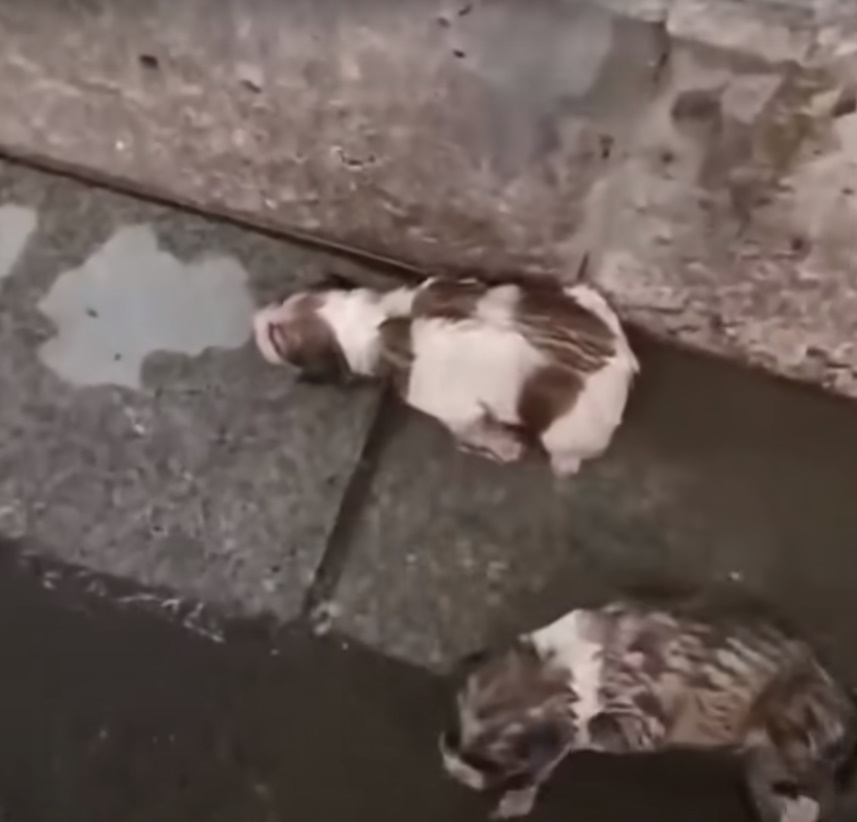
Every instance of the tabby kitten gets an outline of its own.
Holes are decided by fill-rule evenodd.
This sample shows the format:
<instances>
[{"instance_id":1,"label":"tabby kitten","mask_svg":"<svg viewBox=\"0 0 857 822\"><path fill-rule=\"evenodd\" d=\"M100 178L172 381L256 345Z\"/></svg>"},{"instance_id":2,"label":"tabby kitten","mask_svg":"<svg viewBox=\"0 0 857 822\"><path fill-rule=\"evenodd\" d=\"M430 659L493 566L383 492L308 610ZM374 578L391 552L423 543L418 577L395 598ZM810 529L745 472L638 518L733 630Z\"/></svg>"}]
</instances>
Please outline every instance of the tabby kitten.
<instances>
[{"instance_id":1,"label":"tabby kitten","mask_svg":"<svg viewBox=\"0 0 857 822\"><path fill-rule=\"evenodd\" d=\"M730 750L743 761L749 795L762 822L815 822L829 818L842 794L845 771L854 757L857 714L852 696L830 676L807 644L764 615L733 612L716 618L697 603L672 608L628 601L593 609L575 610L545 628L520 636L509 648L469 658L456 702L456 722L440 738L445 767L452 776L475 790L497 790L503 795L494 817L505 818L529 814L539 789L569 752L586 750L610 753L650 752L679 747Z\"/></svg>"}]
</instances>

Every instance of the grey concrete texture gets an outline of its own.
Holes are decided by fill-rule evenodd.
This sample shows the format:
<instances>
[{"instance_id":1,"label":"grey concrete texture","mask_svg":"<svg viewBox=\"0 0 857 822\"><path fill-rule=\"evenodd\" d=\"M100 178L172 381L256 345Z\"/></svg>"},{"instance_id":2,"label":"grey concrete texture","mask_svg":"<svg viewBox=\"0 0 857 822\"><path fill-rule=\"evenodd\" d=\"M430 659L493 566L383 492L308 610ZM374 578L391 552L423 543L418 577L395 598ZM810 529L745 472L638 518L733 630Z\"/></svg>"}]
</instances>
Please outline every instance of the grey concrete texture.
<instances>
[{"instance_id":1,"label":"grey concrete texture","mask_svg":"<svg viewBox=\"0 0 857 822\"><path fill-rule=\"evenodd\" d=\"M280 620L296 616L324 551L377 401L373 391L346 392L301 386L287 373L264 366L249 341L252 306L318 275L328 261L272 239L4 164L0 168L0 257L12 249L20 252L0 287L0 534L24 539L38 552L215 604L227 612L275 614ZM32 229L22 243L14 229Z\"/></svg>"},{"instance_id":2,"label":"grey concrete texture","mask_svg":"<svg viewBox=\"0 0 857 822\"><path fill-rule=\"evenodd\" d=\"M857 396L855 263L851 251L855 180L857 10L849 0L559 0L450 2L446 0L288 0L151 0L73 4L49 0L35 4L4 4L1 10L0 145L7 151L80 167L210 209L240 214L263 224L296 229L420 267L518 268L574 276L582 252L591 252L590 274L611 294L625 315L653 333Z\"/></svg>"},{"instance_id":3,"label":"grey concrete texture","mask_svg":"<svg viewBox=\"0 0 857 822\"><path fill-rule=\"evenodd\" d=\"M275 240L8 164L0 166L0 254L18 253L0 287L0 536L17 538L33 552L164 590L152 607L188 611L178 600L200 601L218 611L273 616L279 623L301 615L321 618L316 624L418 665L442 670L456 655L503 635L536 626L575 605L615 595L630 585L735 585L759 595L801 624L846 674L857 680L850 645L857 591L855 481L857 426L852 402L633 335L643 367L622 427L608 453L569 481L556 481L542 461L502 467L457 452L450 437L434 423L369 390L301 385L288 370L265 365L235 322L251 307L320 273L330 260ZM190 612L188 627L210 634L200 613Z\"/></svg>"},{"instance_id":4,"label":"grey concrete texture","mask_svg":"<svg viewBox=\"0 0 857 822\"><path fill-rule=\"evenodd\" d=\"M857 607L857 475L854 470L857 436L854 406L819 392L637 338L643 374L630 403L625 424L604 458L585 464L577 478L558 482L540 461L510 469L455 452L449 437L432 421L405 414L381 458L332 606L336 628L398 657L443 671L458 655L549 621L577 604L595 602L638 588L693 590L727 587L765 601L799 625L844 675L857 682L857 663L851 650Z\"/></svg>"}]
</instances>

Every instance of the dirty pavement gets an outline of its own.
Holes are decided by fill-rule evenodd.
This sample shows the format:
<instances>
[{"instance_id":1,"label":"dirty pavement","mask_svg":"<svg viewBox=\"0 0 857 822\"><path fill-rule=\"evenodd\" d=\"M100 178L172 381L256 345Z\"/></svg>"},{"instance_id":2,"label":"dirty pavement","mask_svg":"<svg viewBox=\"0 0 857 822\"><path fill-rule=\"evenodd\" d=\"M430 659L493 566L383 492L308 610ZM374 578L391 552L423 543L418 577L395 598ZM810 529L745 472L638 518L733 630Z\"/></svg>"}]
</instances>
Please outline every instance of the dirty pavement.
<instances>
[{"instance_id":1,"label":"dirty pavement","mask_svg":"<svg viewBox=\"0 0 857 822\"><path fill-rule=\"evenodd\" d=\"M304 385L261 362L250 344L248 320L254 305L342 264L303 247L12 164L0 164L0 658L0 810L8 822L148 820L479 820L489 806L443 777L434 740L444 712L442 671L460 653L641 581L746 586L794 617L846 677L857 683L857 662L850 652L857 599L856 408L844 400L635 336L644 373L610 453L570 481L559 482L538 462L511 471L455 452L445 434L370 388L345 391ZM532 819L595 822L745 819L733 772L719 763L684 757L611 762L584 756L569 762Z\"/></svg>"}]
</instances>

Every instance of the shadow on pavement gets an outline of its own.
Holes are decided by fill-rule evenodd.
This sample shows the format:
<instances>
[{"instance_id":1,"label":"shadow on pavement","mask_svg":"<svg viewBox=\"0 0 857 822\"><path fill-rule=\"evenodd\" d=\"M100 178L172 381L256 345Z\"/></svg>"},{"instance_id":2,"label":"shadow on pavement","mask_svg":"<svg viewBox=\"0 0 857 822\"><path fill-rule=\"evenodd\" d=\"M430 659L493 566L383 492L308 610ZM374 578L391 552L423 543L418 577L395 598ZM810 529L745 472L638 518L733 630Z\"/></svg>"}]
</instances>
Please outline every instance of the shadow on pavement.
<instances>
[{"instance_id":1,"label":"shadow on pavement","mask_svg":"<svg viewBox=\"0 0 857 822\"><path fill-rule=\"evenodd\" d=\"M306 820L316 822L377 820L451 822L486 818L487 807L481 800L443 778L434 743L443 715L443 684L431 676L334 639L317 640L296 630L275 634L260 625L228 625L223 644L201 637L164 617L115 604L110 597L89 595L80 581L6 549L0 562L0 792L6 822L153 822ZM569 764L532 819L596 822L694 819L727 822L742 819L740 797L730 787L729 776L694 760L609 761L585 757Z\"/></svg>"}]
</instances>

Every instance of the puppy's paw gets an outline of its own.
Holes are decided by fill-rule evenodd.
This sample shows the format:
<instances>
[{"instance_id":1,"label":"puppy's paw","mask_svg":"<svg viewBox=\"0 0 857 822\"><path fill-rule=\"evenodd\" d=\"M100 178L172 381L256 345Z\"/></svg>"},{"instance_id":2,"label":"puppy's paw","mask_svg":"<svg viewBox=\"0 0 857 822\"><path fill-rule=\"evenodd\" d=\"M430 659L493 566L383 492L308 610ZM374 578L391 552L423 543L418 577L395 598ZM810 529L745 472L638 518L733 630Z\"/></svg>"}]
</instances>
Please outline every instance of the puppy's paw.
<instances>
[{"instance_id":1,"label":"puppy's paw","mask_svg":"<svg viewBox=\"0 0 857 822\"><path fill-rule=\"evenodd\" d=\"M477 455L483 458L502 464L517 462L525 456L525 445L519 440L508 434L501 429L493 429L485 428L472 432L468 432L468 436L458 439L458 447L463 452Z\"/></svg>"},{"instance_id":2,"label":"puppy's paw","mask_svg":"<svg viewBox=\"0 0 857 822\"><path fill-rule=\"evenodd\" d=\"M517 462L523 458L525 451L525 447L521 442L511 439L505 439L496 441L491 449L493 456L498 462L505 463Z\"/></svg>"},{"instance_id":3,"label":"puppy's paw","mask_svg":"<svg viewBox=\"0 0 857 822\"><path fill-rule=\"evenodd\" d=\"M806 796L801 796L794 799L789 799L784 803L781 815L782 822L817 822L820 810L818 803Z\"/></svg>"},{"instance_id":4,"label":"puppy's paw","mask_svg":"<svg viewBox=\"0 0 857 822\"><path fill-rule=\"evenodd\" d=\"M533 810L538 788L532 787L516 791L512 791L505 794L490 817L495 820L500 820L520 818L528 815Z\"/></svg>"},{"instance_id":5,"label":"puppy's paw","mask_svg":"<svg viewBox=\"0 0 857 822\"><path fill-rule=\"evenodd\" d=\"M481 458L490 459L491 457L490 453L482 446L466 441L456 440L456 446L458 451L464 454L480 457Z\"/></svg>"},{"instance_id":6,"label":"puppy's paw","mask_svg":"<svg viewBox=\"0 0 857 822\"><path fill-rule=\"evenodd\" d=\"M581 459L575 455L571 454L554 454L551 458L551 466L554 474L559 478L566 478L574 476L580 470L581 464Z\"/></svg>"}]
</instances>

